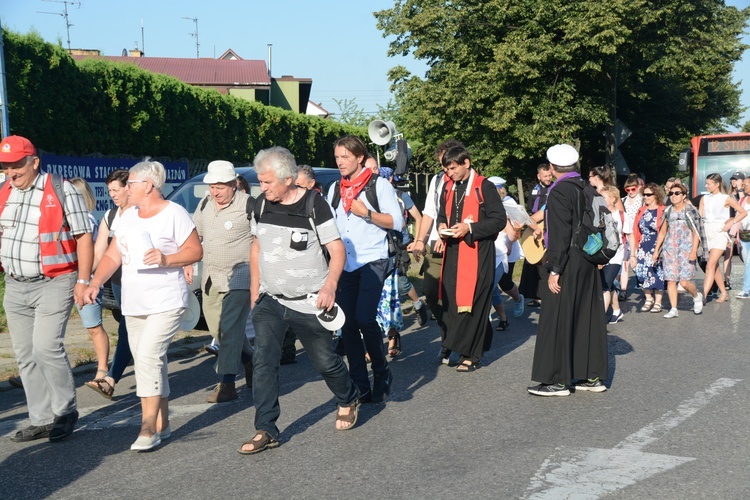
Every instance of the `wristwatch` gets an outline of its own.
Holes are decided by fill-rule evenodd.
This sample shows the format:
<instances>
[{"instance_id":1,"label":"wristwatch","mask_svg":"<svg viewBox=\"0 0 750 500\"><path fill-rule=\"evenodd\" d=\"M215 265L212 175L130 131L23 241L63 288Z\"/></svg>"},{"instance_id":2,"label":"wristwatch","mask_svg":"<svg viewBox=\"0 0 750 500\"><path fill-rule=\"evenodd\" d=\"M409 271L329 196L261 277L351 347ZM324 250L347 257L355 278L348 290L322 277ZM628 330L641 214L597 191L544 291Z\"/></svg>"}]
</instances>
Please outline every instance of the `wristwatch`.
<instances>
[{"instance_id":1,"label":"wristwatch","mask_svg":"<svg viewBox=\"0 0 750 500\"><path fill-rule=\"evenodd\" d=\"M372 211L368 209L367 216L366 214L363 218L363 220L367 222L371 222L372 219L371 218Z\"/></svg>"},{"instance_id":2,"label":"wristwatch","mask_svg":"<svg viewBox=\"0 0 750 500\"><path fill-rule=\"evenodd\" d=\"M549 273L553 276L558 276L559 274L558 272L552 271Z\"/></svg>"}]
</instances>

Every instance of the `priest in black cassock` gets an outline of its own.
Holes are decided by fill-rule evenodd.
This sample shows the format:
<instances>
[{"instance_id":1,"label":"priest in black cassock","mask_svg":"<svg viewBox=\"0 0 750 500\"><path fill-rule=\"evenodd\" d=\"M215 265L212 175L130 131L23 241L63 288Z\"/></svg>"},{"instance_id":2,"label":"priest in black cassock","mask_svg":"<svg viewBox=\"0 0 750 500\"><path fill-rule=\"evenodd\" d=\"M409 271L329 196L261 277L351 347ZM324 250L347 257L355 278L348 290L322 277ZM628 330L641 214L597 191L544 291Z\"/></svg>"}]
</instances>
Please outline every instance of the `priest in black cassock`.
<instances>
[{"instance_id":1,"label":"priest in black cassock","mask_svg":"<svg viewBox=\"0 0 750 500\"><path fill-rule=\"evenodd\" d=\"M469 153L463 146L450 148L441 159L449 179L444 185L437 220L439 234L446 244L443 257L440 291L443 308L443 318L447 326L446 336L443 342L444 352L453 351L461 354L457 372L473 372L480 366L480 358L489 348L492 338L492 330L490 322L491 302L495 264L495 251L494 242L498 233L506 226L506 214L500 197L494 185L472 168Z\"/></svg>"},{"instance_id":2,"label":"priest in black cassock","mask_svg":"<svg viewBox=\"0 0 750 500\"><path fill-rule=\"evenodd\" d=\"M540 384L528 388L529 393L540 396L569 396L571 386L580 391L604 392L607 388L602 381L609 379L606 322L600 273L597 266L584 258L580 250L571 246L571 239L581 220L584 181L577 170L579 154L571 145L561 144L548 148L547 155L555 181L549 188L545 214L546 263L543 267L540 288L541 308L531 378Z\"/></svg>"}]
</instances>

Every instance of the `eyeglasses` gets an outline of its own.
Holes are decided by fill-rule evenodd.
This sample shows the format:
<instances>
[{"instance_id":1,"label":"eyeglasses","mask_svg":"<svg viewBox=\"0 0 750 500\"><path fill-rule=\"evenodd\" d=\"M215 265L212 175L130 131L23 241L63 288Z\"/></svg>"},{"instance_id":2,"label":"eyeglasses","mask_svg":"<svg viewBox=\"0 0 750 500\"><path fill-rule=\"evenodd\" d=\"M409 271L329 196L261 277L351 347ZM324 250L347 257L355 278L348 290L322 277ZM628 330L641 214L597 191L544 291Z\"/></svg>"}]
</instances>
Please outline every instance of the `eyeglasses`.
<instances>
[{"instance_id":1,"label":"eyeglasses","mask_svg":"<svg viewBox=\"0 0 750 500\"><path fill-rule=\"evenodd\" d=\"M634 192L638 190L638 187L636 186L629 186L631 187L627 187L626 186L625 191L629 193L631 192Z\"/></svg>"},{"instance_id":2,"label":"eyeglasses","mask_svg":"<svg viewBox=\"0 0 750 500\"><path fill-rule=\"evenodd\" d=\"M679 191L673 191L669 192L669 196L676 196L685 194L683 192L678 190Z\"/></svg>"},{"instance_id":3,"label":"eyeglasses","mask_svg":"<svg viewBox=\"0 0 750 500\"><path fill-rule=\"evenodd\" d=\"M644 192L643 195L646 196L651 197L649 196L654 196L654 193L648 193Z\"/></svg>"}]
</instances>

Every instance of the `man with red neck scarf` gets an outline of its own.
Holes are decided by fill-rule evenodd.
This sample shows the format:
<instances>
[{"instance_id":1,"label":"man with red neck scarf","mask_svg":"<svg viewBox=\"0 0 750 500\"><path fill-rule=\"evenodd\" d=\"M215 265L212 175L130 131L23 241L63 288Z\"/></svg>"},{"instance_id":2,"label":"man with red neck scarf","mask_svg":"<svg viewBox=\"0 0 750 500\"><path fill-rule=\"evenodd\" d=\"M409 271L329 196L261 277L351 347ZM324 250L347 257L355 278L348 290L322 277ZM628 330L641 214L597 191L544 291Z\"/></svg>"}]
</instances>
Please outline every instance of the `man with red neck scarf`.
<instances>
[{"instance_id":1,"label":"man with red neck scarf","mask_svg":"<svg viewBox=\"0 0 750 500\"><path fill-rule=\"evenodd\" d=\"M339 281L336 301L347 317L341 333L352 379L359 390L361 402L381 403L389 395L392 377L386 358L382 334L376 319L377 308L385 279L394 264L388 253L387 230L392 229L400 231L404 223L402 213L394 188L387 180L376 176L376 181L371 183L372 171L364 166L368 155L365 144L356 136L344 136L334 143L335 160L342 176L342 180L331 187L327 197L329 201L340 198L333 208L340 234L346 249L346 265ZM375 189L379 207L372 207L366 195L367 189ZM374 377L372 390L369 382L365 353L369 354ZM339 196L334 196L335 189L339 189Z\"/></svg>"},{"instance_id":2,"label":"man with red neck scarf","mask_svg":"<svg viewBox=\"0 0 750 500\"><path fill-rule=\"evenodd\" d=\"M444 348L461 354L457 372L473 372L480 366L480 357L489 349L492 338L492 329L489 321L495 264L495 252L494 241L507 222L502 201L494 185L472 168L469 152L462 145L447 150L441 160L448 179L443 188L437 221L438 231L445 244L439 292L443 307L443 318L447 326L446 338L442 341Z\"/></svg>"}]
</instances>

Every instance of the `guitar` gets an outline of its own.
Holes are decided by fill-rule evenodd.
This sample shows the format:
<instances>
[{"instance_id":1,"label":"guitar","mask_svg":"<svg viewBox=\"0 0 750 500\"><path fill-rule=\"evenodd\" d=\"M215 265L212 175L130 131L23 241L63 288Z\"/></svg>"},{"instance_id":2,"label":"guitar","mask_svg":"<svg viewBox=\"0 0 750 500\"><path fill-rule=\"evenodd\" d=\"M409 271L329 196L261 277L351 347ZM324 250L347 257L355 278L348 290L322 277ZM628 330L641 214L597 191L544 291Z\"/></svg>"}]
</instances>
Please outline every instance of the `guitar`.
<instances>
[{"instance_id":1,"label":"guitar","mask_svg":"<svg viewBox=\"0 0 750 500\"><path fill-rule=\"evenodd\" d=\"M534 230L530 227L527 226L520 237L521 245L526 261L532 264L536 264L540 262L546 252L546 248L544 247L543 236L539 236L539 238L534 238ZM544 222L542 221L537 224L543 235L544 229Z\"/></svg>"}]
</instances>

